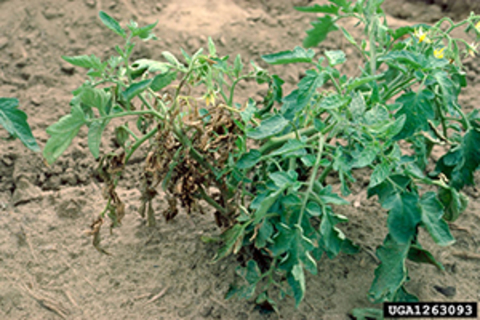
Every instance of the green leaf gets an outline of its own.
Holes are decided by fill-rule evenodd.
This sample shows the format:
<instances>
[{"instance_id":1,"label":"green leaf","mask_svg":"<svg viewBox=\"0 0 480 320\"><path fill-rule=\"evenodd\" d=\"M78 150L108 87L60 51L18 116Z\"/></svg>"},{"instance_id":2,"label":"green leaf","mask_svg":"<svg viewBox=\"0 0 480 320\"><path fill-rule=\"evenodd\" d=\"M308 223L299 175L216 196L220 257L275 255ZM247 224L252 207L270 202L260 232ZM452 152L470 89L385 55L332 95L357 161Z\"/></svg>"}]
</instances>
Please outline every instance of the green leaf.
<instances>
[{"instance_id":1,"label":"green leaf","mask_svg":"<svg viewBox=\"0 0 480 320\"><path fill-rule=\"evenodd\" d=\"M92 54L93 55L87 56L89 55L73 56L62 56L62 59L71 64L75 66L86 68L88 69L103 70L103 65L100 59Z\"/></svg>"},{"instance_id":2,"label":"green leaf","mask_svg":"<svg viewBox=\"0 0 480 320\"><path fill-rule=\"evenodd\" d=\"M317 202L309 201L306 207L306 209L309 214L314 217L317 217L322 215L322 209L318 203Z\"/></svg>"},{"instance_id":3,"label":"green leaf","mask_svg":"<svg viewBox=\"0 0 480 320\"><path fill-rule=\"evenodd\" d=\"M342 198L337 194L333 192L332 191L332 185L328 185L318 192L317 191L317 195L321 200L324 205L327 204L344 205L348 205L351 203L350 202Z\"/></svg>"},{"instance_id":4,"label":"green leaf","mask_svg":"<svg viewBox=\"0 0 480 320\"><path fill-rule=\"evenodd\" d=\"M453 222L460 216L460 214L464 212L468 205L468 198L462 193L453 188L441 188L439 191L439 198L442 203L444 207L445 212L443 216L445 220Z\"/></svg>"},{"instance_id":5,"label":"green leaf","mask_svg":"<svg viewBox=\"0 0 480 320\"><path fill-rule=\"evenodd\" d=\"M246 229L247 224L235 224L234 226L222 233L221 237L224 243L222 247L218 250L213 260L215 262L216 262L233 252L236 253L241 248L244 235L245 227Z\"/></svg>"},{"instance_id":6,"label":"green leaf","mask_svg":"<svg viewBox=\"0 0 480 320\"><path fill-rule=\"evenodd\" d=\"M448 73L444 71L437 71L433 75L437 82L439 89L440 87L441 96L443 103L441 107L446 109L447 112L453 115L457 115L458 113L455 107L458 107L458 103L457 99L459 92L454 83L448 76Z\"/></svg>"},{"instance_id":7,"label":"green leaf","mask_svg":"<svg viewBox=\"0 0 480 320\"><path fill-rule=\"evenodd\" d=\"M216 53L216 48L212 38L210 37L208 37L208 44L209 54L211 57L215 57L217 52Z\"/></svg>"},{"instance_id":8,"label":"green leaf","mask_svg":"<svg viewBox=\"0 0 480 320\"><path fill-rule=\"evenodd\" d=\"M266 62L273 65L280 64L299 63L303 62L304 63L308 63L312 62L312 60L315 54L314 50L310 49L306 50L298 46L296 46L293 51L284 51L272 54L262 55L262 59Z\"/></svg>"},{"instance_id":9,"label":"green leaf","mask_svg":"<svg viewBox=\"0 0 480 320\"><path fill-rule=\"evenodd\" d=\"M363 150L362 151L353 153L352 155L355 159L352 164L352 168L362 168L370 165L376 158L378 154L381 150L381 148L378 144L372 143L371 143L364 146Z\"/></svg>"},{"instance_id":10,"label":"green leaf","mask_svg":"<svg viewBox=\"0 0 480 320\"><path fill-rule=\"evenodd\" d=\"M177 72L169 72L167 73L159 74L154 77L150 86L151 89L156 92L161 90L171 84L177 77Z\"/></svg>"},{"instance_id":11,"label":"green leaf","mask_svg":"<svg viewBox=\"0 0 480 320\"><path fill-rule=\"evenodd\" d=\"M242 61L241 56L242 55L238 54L237 55L234 62L234 68L233 70L236 77L239 77L242 71L244 66L243 65Z\"/></svg>"},{"instance_id":12,"label":"green leaf","mask_svg":"<svg viewBox=\"0 0 480 320\"><path fill-rule=\"evenodd\" d=\"M184 68L184 67L173 54L167 51L163 51L162 54L165 59L173 66L180 70L183 70Z\"/></svg>"},{"instance_id":13,"label":"green leaf","mask_svg":"<svg viewBox=\"0 0 480 320\"><path fill-rule=\"evenodd\" d=\"M267 242L272 242L271 238L273 234L274 230L272 223L270 223L268 219L265 219L258 230L258 233L255 239L255 247L259 249L265 247L267 244Z\"/></svg>"},{"instance_id":14,"label":"green leaf","mask_svg":"<svg viewBox=\"0 0 480 320\"><path fill-rule=\"evenodd\" d=\"M369 308L357 308L353 309L351 314L354 319L359 320L382 320L384 319L383 314L383 309Z\"/></svg>"},{"instance_id":15,"label":"green leaf","mask_svg":"<svg viewBox=\"0 0 480 320\"><path fill-rule=\"evenodd\" d=\"M248 260L246 267L237 266L236 270L236 274L243 278L247 283L252 284L256 284L261 278L261 273L256 261L252 260Z\"/></svg>"},{"instance_id":16,"label":"green leaf","mask_svg":"<svg viewBox=\"0 0 480 320\"><path fill-rule=\"evenodd\" d=\"M419 263L424 263L433 265L437 267L440 271L444 271L445 270L442 264L436 260L430 252L422 248L418 245L411 245L408 254L407 258L412 261Z\"/></svg>"},{"instance_id":17,"label":"green leaf","mask_svg":"<svg viewBox=\"0 0 480 320\"><path fill-rule=\"evenodd\" d=\"M450 185L458 190L462 189L466 185L474 186L474 173L480 165L480 130L473 128L467 131L462 140L461 149L461 153L462 159L459 164L455 167L452 173Z\"/></svg>"},{"instance_id":18,"label":"green leaf","mask_svg":"<svg viewBox=\"0 0 480 320\"><path fill-rule=\"evenodd\" d=\"M325 56L327 57L330 66L334 66L346 62L346 56L344 52L340 50L336 50L332 51L325 51Z\"/></svg>"},{"instance_id":19,"label":"green leaf","mask_svg":"<svg viewBox=\"0 0 480 320\"><path fill-rule=\"evenodd\" d=\"M258 140L264 139L281 132L287 126L288 122L285 118L280 115L276 115L264 121L262 121L261 125L248 132L247 136L253 139Z\"/></svg>"},{"instance_id":20,"label":"green leaf","mask_svg":"<svg viewBox=\"0 0 480 320\"><path fill-rule=\"evenodd\" d=\"M405 26L403 27L398 28L395 30L390 30L390 34L392 35L393 39L393 41L395 41L401 38L406 35L413 33L415 30L415 28L411 26Z\"/></svg>"},{"instance_id":21,"label":"green leaf","mask_svg":"<svg viewBox=\"0 0 480 320\"><path fill-rule=\"evenodd\" d=\"M169 64L162 62L157 61L148 59L139 59L132 63L131 65L133 72L140 70L145 70L152 73L155 72L159 72L163 74L169 72L170 68Z\"/></svg>"},{"instance_id":22,"label":"green leaf","mask_svg":"<svg viewBox=\"0 0 480 320\"><path fill-rule=\"evenodd\" d=\"M321 242L323 245L329 258L332 259L338 255L342 247L343 242L346 238L342 231L338 228L334 226L341 222L346 222L347 218L343 216L334 214L329 206L327 206L323 213L319 231L321 235Z\"/></svg>"},{"instance_id":23,"label":"green leaf","mask_svg":"<svg viewBox=\"0 0 480 320\"><path fill-rule=\"evenodd\" d=\"M89 128L88 135L88 145L91 152L93 156L97 159L99 158L99 150L103 131L108 123L108 119L103 121L96 121L91 124Z\"/></svg>"},{"instance_id":24,"label":"green leaf","mask_svg":"<svg viewBox=\"0 0 480 320\"><path fill-rule=\"evenodd\" d=\"M307 147L306 143L302 142L298 140L294 139L295 140L289 140L280 148L276 150L269 154L271 156L282 156L287 157L292 156L299 157L305 155L307 153L305 149Z\"/></svg>"},{"instance_id":25,"label":"green leaf","mask_svg":"<svg viewBox=\"0 0 480 320\"><path fill-rule=\"evenodd\" d=\"M150 24L143 27L137 28L132 34L132 36L137 36L144 41L152 39L156 39L155 35L151 32L156 26L158 24L158 20L154 23Z\"/></svg>"},{"instance_id":26,"label":"green leaf","mask_svg":"<svg viewBox=\"0 0 480 320\"><path fill-rule=\"evenodd\" d=\"M404 65L411 68L415 69L415 70L424 68L427 64L427 61L424 55L425 54L403 50L401 51L392 51L377 60L382 61L394 61L401 65Z\"/></svg>"},{"instance_id":27,"label":"green leaf","mask_svg":"<svg viewBox=\"0 0 480 320\"><path fill-rule=\"evenodd\" d=\"M414 295L410 293L406 290L404 285L402 285L397 292L392 298L390 301L399 302L419 302L419 298Z\"/></svg>"},{"instance_id":28,"label":"green leaf","mask_svg":"<svg viewBox=\"0 0 480 320\"><path fill-rule=\"evenodd\" d=\"M356 92L352 93L352 98L350 103L348 107L352 115L352 120L356 122L365 113L366 109L366 105L365 100L363 96L360 92Z\"/></svg>"},{"instance_id":29,"label":"green leaf","mask_svg":"<svg viewBox=\"0 0 480 320\"><path fill-rule=\"evenodd\" d=\"M74 105L71 110L71 114L64 116L57 122L47 128L46 132L51 136L47 142L42 154L49 164L53 164L58 157L66 150L71 143L73 139L78 133L82 125L85 124L85 117L83 112L78 105Z\"/></svg>"},{"instance_id":30,"label":"green leaf","mask_svg":"<svg viewBox=\"0 0 480 320\"><path fill-rule=\"evenodd\" d=\"M130 101L136 96L143 92L149 88L153 80L154 79L147 79L132 84L121 93L126 101Z\"/></svg>"},{"instance_id":31,"label":"green leaf","mask_svg":"<svg viewBox=\"0 0 480 320\"><path fill-rule=\"evenodd\" d=\"M291 170L287 171L289 172L278 172L280 171L274 172L269 174L270 179L273 181L278 188L285 188L293 184L297 181L298 177L298 175L295 171Z\"/></svg>"},{"instance_id":32,"label":"green leaf","mask_svg":"<svg viewBox=\"0 0 480 320\"><path fill-rule=\"evenodd\" d=\"M317 71L313 70L306 70L306 76L299 81L298 86L298 90L297 97L296 101L291 101L295 104L291 107L293 107L294 113L298 112L302 110L309 104L317 89L325 83L329 77L327 73L323 72L318 73Z\"/></svg>"},{"instance_id":33,"label":"green leaf","mask_svg":"<svg viewBox=\"0 0 480 320\"><path fill-rule=\"evenodd\" d=\"M411 242L412 237L416 235L417 231L416 229L422 218L421 208L420 208L418 196L414 194L405 192L403 193L395 193L388 197L382 205L385 209L389 210L387 223L390 234L395 241L401 244Z\"/></svg>"},{"instance_id":34,"label":"green leaf","mask_svg":"<svg viewBox=\"0 0 480 320\"><path fill-rule=\"evenodd\" d=\"M354 37L343 27L340 27L340 28L344 35L347 40L348 41L352 44L355 45L357 44Z\"/></svg>"},{"instance_id":35,"label":"green leaf","mask_svg":"<svg viewBox=\"0 0 480 320\"><path fill-rule=\"evenodd\" d=\"M313 6L305 7L294 7L294 9L301 12L314 13L321 13L332 14L336 15L338 12L340 8L336 6L332 5L322 5L314 4Z\"/></svg>"},{"instance_id":36,"label":"green leaf","mask_svg":"<svg viewBox=\"0 0 480 320\"><path fill-rule=\"evenodd\" d=\"M295 300L296 304L295 305L297 309L304 296L306 287L305 286L305 277L303 269L301 265L297 263L293 268L287 275L287 280L293 290Z\"/></svg>"},{"instance_id":37,"label":"green leaf","mask_svg":"<svg viewBox=\"0 0 480 320\"><path fill-rule=\"evenodd\" d=\"M434 241L441 246L447 246L453 244L455 240L450 231L448 224L442 218L444 213L442 204L437 198L434 192L426 192L421 198L420 203L422 211L422 223L429 233Z\"/></svg>"},{"instance_id":38,"label":"green leaf","mask_svg":"<svg viewBox=\"0 0 480 320\"><path fill-rule=\"evenodd\" d=\"M106 107L111 97L111 94L102 89L95 88L87 86L83 86L79 94L80 101L87 106L94 107L98 109L101 115L106 115Z\"/></svg>"},{"instance_id":39,"label":"green leaf","mask_svg":"<svg viewBox=\"0 0 480 320\"><path fill-rule=\"evenodd\" d=\"M254 100L251 98L249 98L245 109L239 113L244 123L249 123L255 113L257 109L255 100Z\"/></svg>"},{"instance_id":40,"label":"green leaf","mask_svg":"<svg viewBox=\"0 0 480 320\"><path fill-rule=\"evenodd\" d=\"M404 94L396 100L396 102L402 104L401 109L396 113L395 117L398 118L402 115L407 116L403 127L400 133L393 138L396 140L404 139L411 136L415 133L422 130L426 132L429 128L428 121L435 118L435 112L432 103L433 99L435 96L430 90L423 90L417 93L412 91Z\"/></svg>"},{"instance_id":41,"label":"green leaf","mask_svg":"<svg viewBox=\"0 0 480 320\"><path fill-rule=\"evenodd\" d=\"M320 104L319 108L329 110L338 109L346 105L351 102L350 98L337 94L334 94L323 98Z\"/></svg>"},{"instance_id":42,"label":"green leaf","mask_svg":"<svg viewBox=\"0 0 480 320\"><path fill-rule=\"evenodd\" d=\"M387 235L383 245L377 249L376 254L381 263L375 270L375 277L369 291L369 299L374 303L378 303L390 300L407 280L407 270L405 263L409 250L410 243L400 244L394 241L393 237Z\"/></svg>"},{"instance_id":43,"label":"green leaf","mask_svg":"<svg viewBox=\"0 0 480 320\"><path fill-rule=\"evenodd\" d=\"M287 186L269 194L267 197L263 198L259 206L256 210L254 214L254 224L258 224L264 217L268 212L268 211L277 200L284 192L287 188L289 186Z\"/></svg>"},{"instance_id":44,"label":"green leaf","mask_svg":"<svg viewBox=\"0 0 480 320\"><path fill-rule=\"evenodd\" d=\"M370 182L368 188L373 188L385 181L385 180L390 174L390 167L388 163L387 162L383 162L375 166L375 167L370 178Z\"/></svg>"},{"instance_id":45,"label":"green leaf","mask_svg":"<svg viewBox=\"0 0 480 320\"><path fill-rule=\"evenodd\" d=\"M262 155L259 151L255 149L251 149L248 153L242 155L240 159L238 161L236 165L236 168L241 170L242 169L248 169L254 167L261 159Z\"/></svg>"},{"instance_id":46,"label":"green leaf","mask_svg":"<svg viewBox=\"0 0 480 320\"><path fill-rule=\"evenodd\" d=\"M331 16L327 15L325 16L317 19L319 20L311 23L313 28L306 31L307 35L303 42L303 45L306 49L311 47L316 46L321 42L325 40L329 32L333 31L338 30L338 28L335 23Z\"/></svg>"},{"instance_id":47,"label":"green leaf","mask_svg":"<svg viewBox=\"0 0 480 320\"><path fill-rule=\"evenodd\" d=\"M349 80L349 82L347 85L347 91L350 92L356 88L363 85L379 79L383 77L383 75L376 75L374 76L369 76L358 78L354 78L353 80Z\"/></svg>"},{"instance_id":48,"label":"green leaf","mask_svg":"<svg viewBox=\"0 0 480 320\"><path fill-rule=\"evenodd\" d=\"M104 25L111 30L124 38L126 38L126 33L125 31L116 20L103 11L99 11L99 16Z\"/></svg>"},{"instance_id":49,"label":"green leaf","mask_svg":"<svg viewBox=\"0 0 480 320\"><path fill-rule=\"evenodd\" d=\"M3 126L8 133L13 136L20 139L21 142L29 149L35 152L39 152L40 148L32 134L31 129L27 121L27 117L26 113L18 109L19 102L18 99L12 98L6 98L0 97L0 125Z\"/></svg>"}]
</instances>

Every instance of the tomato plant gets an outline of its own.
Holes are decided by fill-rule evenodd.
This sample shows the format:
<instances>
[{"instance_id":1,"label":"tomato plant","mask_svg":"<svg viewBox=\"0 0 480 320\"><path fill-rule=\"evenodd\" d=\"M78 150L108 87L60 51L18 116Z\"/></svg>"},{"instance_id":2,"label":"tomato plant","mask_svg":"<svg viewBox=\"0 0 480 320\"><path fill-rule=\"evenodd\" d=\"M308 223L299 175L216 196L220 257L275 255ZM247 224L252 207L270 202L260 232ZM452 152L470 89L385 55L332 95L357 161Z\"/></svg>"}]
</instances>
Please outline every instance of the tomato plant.
<instances>
[{"instance_id":1,"label":"tomato plant","mask_svg":"<svg viewBox=\"0 0 480 320\"><path fill-rule=\"evenodd\" d=\"M162 212L167 220L177 216L179 204L189 212L199 209L198 200L203 199L214 208L216 222L223 230L216 261L230 254L244 254L244 262L236 269L238 277L226 297L256 298L256 302L276 308L276 297L293 296L298 307L306 291L305 270L316 275L318 260L327 257L332 259L340 253L355 254L359 249L339 227L349 219L335 212L336 206L349 204L345 199L355 181L353 172L364 168L371 173L367 196L376 196L387 213L388 234L375 253L380 261L368 295L372 302L418 300L404 286L409 279L406 260L443 267L418 241L418 228L424 228L438 245L447 246L455 242L447 221L455 221L467 206L468 199L461 191L465 186L474 184L474 173L480 163L480 116L477 109L466 114L459 105L458 96L467 84L461 54L476 55L476 45L450 35L453 30L463 27L478 39L480 32L480 16L473 15L458 24L445 17L432 26L424 24L393 29L389 27L380 0L361 1L331 0L329 5L295 8L299 11L324 14L313 22L301 47L261 56L267 64L303 63L305 74L294 90L284 95L282 77L271 74L254 63L246 68L239 54L232 62L218 54L213 41L209 38L207 54L201 49L191 55L185 52L180 60L166 50L161 61L146 59L131 61L135 37L145 41L155 38L152 32L156 24L140 27L132 21L125 29L105 12L99 12L102 22L125 41L124 47L115 47L118 55L104 61L93 55L63 57L68 63L89 69L85 83L72 93L71 112L46 130L51 135L42 154L52 164L68 147L83 125L88 127L88 145L93 155L99 159L99 172L105 182L104 193L107 203L91 230L95 247L105 253L100 246L99 230L107 215L114 227L120 224L126 208L115 188L131 156L144 144L149 144L143 169L140 213L152 225L156 223L152 201L161 187L170 205ZM326 51L319 55L313 48L332 32L341 33L362 57L358 76L341 75L338 67L348 59L342 50ZM262 102L247 99L241 102L235 94L237 83L249 79L270 87ZM115 117L126 121L115 128L116 138L123 152L100 154L100 142L105 128ZM355 38L337 22L343 19L356 19L363 28L363 38ZM342 194L335 193L325 178L330 175L338 176ZM431 154L434 147L445 152L434 164ZM131 118L136 119L136 127L131 126Z\"/></svg>"}]
</instances>

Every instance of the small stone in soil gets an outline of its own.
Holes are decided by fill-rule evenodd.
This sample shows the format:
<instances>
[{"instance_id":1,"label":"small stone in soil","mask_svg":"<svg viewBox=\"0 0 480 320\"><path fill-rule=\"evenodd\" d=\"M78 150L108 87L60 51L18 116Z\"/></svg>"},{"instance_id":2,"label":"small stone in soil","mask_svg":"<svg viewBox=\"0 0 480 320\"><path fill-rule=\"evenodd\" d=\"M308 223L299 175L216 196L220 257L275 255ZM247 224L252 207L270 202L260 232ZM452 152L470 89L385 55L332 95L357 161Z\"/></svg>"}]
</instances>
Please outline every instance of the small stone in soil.
<instances>
[{"instance_id":1,"label":"small stone in soil","mask_svg":"<svg viewBox=\"0 0 480 320\"><path fill-rule=\"evenodd\" d=\"M21 177L15 184L16 187L12 197L13 204L16 206L17 205L35 200L42 199L42 194L40 188L30 183L25 177Z\"/></svg>"},{"instance_id":2,"label":"small stone in soil","mask_svg":"<svg viewBox=\"0 0 480 320\"><path fill-rule=\"evenodd\" d=\"M456 295L456 288L451 286L444 287L438 286L434 285L436 286L433 286L434 289L443 295L447 297L452 297Z\"/></svg>"}]
</instances>

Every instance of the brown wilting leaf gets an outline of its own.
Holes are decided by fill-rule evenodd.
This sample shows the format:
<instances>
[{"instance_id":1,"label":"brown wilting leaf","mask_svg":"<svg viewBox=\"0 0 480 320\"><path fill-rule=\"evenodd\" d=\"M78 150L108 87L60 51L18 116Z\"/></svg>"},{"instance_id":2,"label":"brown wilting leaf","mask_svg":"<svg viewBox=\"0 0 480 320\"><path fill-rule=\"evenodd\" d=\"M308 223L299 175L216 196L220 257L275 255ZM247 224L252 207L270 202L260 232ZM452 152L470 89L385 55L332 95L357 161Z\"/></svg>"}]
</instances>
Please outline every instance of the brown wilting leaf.
<instances>
[{"instance_id":1,"label":"brown wilting leaf","mask_svg":"<svg viewBox=\"0 0 480 320\"><path fill-rule=\"evenodd\" d=\"M116 203L116 208L115 208L117 216L117 221L120 225L121 224L121 220L124 218L125 214L125 205L120 199L118 203Z\"/></svg>"},{"instance_id":2,"label":"brown wilting leaf","mask_svg":"<svg viewBox=\"0 0 480 320\"><path fill-rule=\"evenodd\" d=\"M142 218L145 218L146 206L146 201L142 201L139 209L138 212Z\"/></svg>"},{"instance_id":3,"label":"brown wilting leaf","mask_svg":"<svg viewBox=\"0 0 480 320\"><path fill-rule=\"evenodd\" d=\"M96 250L102 253L107 255L111 255L109 252L104 249L100 247L101 238L100 237L100 230L102 225L104 221L103 218L99 217L91 224L90 229L92 229L86 232L86 233L90 235L93 235L93 239L92 243Z\"/></svg>"},{"instance_id":4,"label":"brown wilting leaf","mask_svg":"<svg viewBox=\"0 0 480 320\"><path fill-rule=\"evenodd\" d=\"M177 201L175 197L168 197L167 199L169 206L170 207L162 212L162 213L165 218L167 222L173 219L178 213L177 205Z\"/></svg>"},{"instance_id":5,"label":"brown wilting leaf","mask_svg":"<svg viewBox=\"0 0 480 320\"><path fill-rule=\"evenodd\" d=\"M152 203L150 200L148 203L147 220L147 225L150 227L154 227L156 224L156 222L153 208Z\"/></svg>"},{"instance_id":6,"label":"brown wilting leaf","mask_svg":"<svg viewBox=\"0 0 480 320\"><path fill-rule=\"evenodd\" d=\"M119 155L115 154L116 155L111 156L109 163L109 170L111 173L115 173L120 172L124 169L125 165L125 161L126 155L124 150L123 149Z\"/></svg>"}]
</instances>

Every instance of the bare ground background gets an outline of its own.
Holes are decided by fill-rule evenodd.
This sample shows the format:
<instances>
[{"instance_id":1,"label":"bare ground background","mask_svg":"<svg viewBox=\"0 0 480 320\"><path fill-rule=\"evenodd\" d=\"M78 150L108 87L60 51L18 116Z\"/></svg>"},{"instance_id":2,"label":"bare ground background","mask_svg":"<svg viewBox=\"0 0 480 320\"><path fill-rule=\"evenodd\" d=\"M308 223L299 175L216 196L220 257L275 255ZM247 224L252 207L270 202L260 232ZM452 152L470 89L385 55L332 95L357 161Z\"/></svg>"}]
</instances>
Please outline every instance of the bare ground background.
<instances>
[{"instance_id":1,"label":"bare ground background","mask_svg":"<svg viewBox=\"0 0 480 320\"><path fill-rule=\"evenodd\" d=\"M376 264L369 252L381 243L385 233L385 213L375 201L365 197L368 178L360 173L352 197L352 206L337 209L350 218L350 223L342 227L346 234L365 249L355 256L342 255L332 261L325 259L319 262L319 276L308 276L306 299L296 311L291 298L280 305L280 315L263 313L250 301L225 301L223 297L233 276L237 262L231 257L216 264L210 262L218 246L200 241L202 235L214 236L219 234L211 216L195 214L189 217L183 212L168 224L159 219L156 229L148 229L135 211L139 203L138 178L142 159L139 152L132 160L118 190L127 203L127 213L122 227L109 236L107 227L102 231L103 245L113 256L100 255L91 245L91 239L81 234L104 206L99 187L91 180L91 173L96 164L87 147L86 132L82 131L81 136L51 168L45 167L40 154L29 152L17 141L2 142L0 152L0 319L170 319L349 319L348 313L352 308L372 306L366 298ZM241 53L245 64L250 58L260 63L260 55L292 48L300 43L313 16L294 12L292 5L307 5L310 1L264 0L38 0L0 0L0 96L19 98L22 109L27 112L35 136L43 148L47 138L45 128L67 112L72 90L83 82L85 72L69 66L60 60L61 55L95 54L106 59L120 39L102 26L98 16L99 9L106 11L124 24L132 19L144 24L159 21L156 31L160 41L137 45L136 57L159 58L162 50L169 50L178 55L181 46L189 53L206 44L207 36L213 37L221 54ZM480 299L480 260L463 259L458 253L480 254L480 191L468 187L470 205L452 231L458 242L449 248L435 247L423 233L423 242L447 268L443 273L430 266L409 265L412 278L408 288L425 301L476 301ZM446 14L458 19L479 5L473 1L451 1L437 0L409 2L398 0L386 0L385 8L392 15L390 24L398 26L421 21L432 22ZM467 110L477 107L480 83L478 58L467 62L470 86L462 96L462 106ZM269 68L282 75L290 88L302 74L294 66ZM343 47L344 43L334 34L319 50ZM350 60L342 71L351 73L356 71L355 55L346 47ZM241 89L242 96L259 98L263 91L251 91L248 86ZM103 151L114 147L111 140L103 139ZM159 199L155 204L158 211L167 204ZM2 130L0 136L6 138L6 133Z\"/></svg>"}]
</instances>

